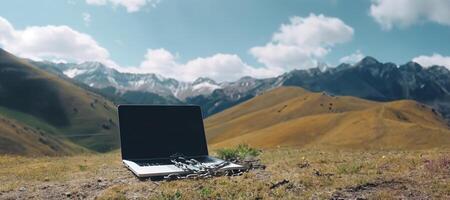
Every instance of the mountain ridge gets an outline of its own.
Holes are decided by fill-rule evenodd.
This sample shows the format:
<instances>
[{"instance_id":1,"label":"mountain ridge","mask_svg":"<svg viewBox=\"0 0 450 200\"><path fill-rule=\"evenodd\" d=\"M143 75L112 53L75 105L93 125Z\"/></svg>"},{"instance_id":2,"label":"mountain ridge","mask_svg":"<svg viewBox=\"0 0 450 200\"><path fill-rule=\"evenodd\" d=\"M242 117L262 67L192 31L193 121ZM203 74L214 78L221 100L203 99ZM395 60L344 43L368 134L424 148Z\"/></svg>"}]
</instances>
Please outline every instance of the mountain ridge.
<instances>
[{"instance_id":1,"label":"mountain ridge","mask_svg":"<svg viewBox=\"0 0 450 200\"><path fill-rule=\"evenodd\" d=\"M124 96L129 103L141 103L184 104L198 104L202 106L206 116L208 116L245 101L266 91L281 86L299 86L315 92L324 91L331 94L355 96L371 100L386 101L405 99L413 99L432 106L450 120L450 71L442 66L433 66L425 68L412 61L399 66L391 62L383 63L372 57L368 56L353 65L344 63L333 68L320 66L304 70L292 70L276 77L261 79L249 77L243 77L235 81L218 83L208 78L199 78L190 83L166 78L154 74L134 76L145 76L155 80L166 80L169 85L157 84L153 87L141 88L132 87L127 89L125 85L117 87L109 85L108 87L116 88L110 95ZM82 75L74 79L89 85L94 86L90 80L96 80L109 79L103 75L90 74L88 79ZM122 73L109 68L119 77L124 74L124 76L133 76L128 73ZM138 97L134 94L125 94L131 91L140 93ZM145 82L140 82L144 85L151 85L153 81ZM107 68L103 64L101 68Z\"/></svg>"},{"instance_id":2,"label":"mountain ridge","mask_svg":"<svg viewBox=\"0 0 450 200\"><path fill-rule=\"evenodd\" d=\"M148 92L162 96L171 98L174 97L180 100L184 100L188 96L206 95L211 93L214 90L220 88L220 85L210 78L200 77L192 82L183 82L172 78L168 78L152 73L138 74L126 72L120 72L117 70L106 66L99 62L84 62L80 64L69 63L65 64L57 64L49 62L33 62L37 65L44 69L53 73L57 73L81 82L92 87L100 89L110 87L114 87L119 95L126 93L128 91L135 91Z\"/></svg>"}]
</instances>

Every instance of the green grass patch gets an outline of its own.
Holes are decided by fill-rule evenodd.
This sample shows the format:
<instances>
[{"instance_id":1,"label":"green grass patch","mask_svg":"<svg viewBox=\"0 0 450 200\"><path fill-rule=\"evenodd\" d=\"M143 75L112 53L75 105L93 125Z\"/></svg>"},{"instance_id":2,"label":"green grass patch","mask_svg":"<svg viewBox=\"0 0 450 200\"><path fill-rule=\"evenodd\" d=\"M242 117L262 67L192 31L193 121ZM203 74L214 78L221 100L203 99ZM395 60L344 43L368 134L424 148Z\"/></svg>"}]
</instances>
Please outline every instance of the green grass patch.
<instances>
[{"instance_id":1,"label":"green grass patch","mask_svg":"<svg viewBox=\"0 0 450 200\"><path fill-rule=\"evenodd\" d=\"M46 133L55 134L59 134L61 131L45 122L45 121L39 119L31 115L3 107L0 106L0 113L5 116L7 117L23 123L34 128L38 130L42 130Z\"/></svg>"},{"instance_id":2,"label":"green grass patch","mask_svg":"<svg viewBox=\"0 0 450 200\"><path fill-rule=\"evenodd\" d=\"M199 191L200 195L202 198L206 198L210 197L212 193L212 189L208 187L205 187L203 188Z\"/></svg>"},{"instance_id":3,"label":"green grass patch","mask_svg":"<svg viewBox=\"0 0 450 200\"><path fill-rule=\"evenodd\" d=\"M246 144L241 144L234 148L228 148L218 149L217 152L218 157L225 160L232 160L243 159L248 156L255 157L261 154L261 150L254 148L251 147Z\"/></svg>"}]
</instances>

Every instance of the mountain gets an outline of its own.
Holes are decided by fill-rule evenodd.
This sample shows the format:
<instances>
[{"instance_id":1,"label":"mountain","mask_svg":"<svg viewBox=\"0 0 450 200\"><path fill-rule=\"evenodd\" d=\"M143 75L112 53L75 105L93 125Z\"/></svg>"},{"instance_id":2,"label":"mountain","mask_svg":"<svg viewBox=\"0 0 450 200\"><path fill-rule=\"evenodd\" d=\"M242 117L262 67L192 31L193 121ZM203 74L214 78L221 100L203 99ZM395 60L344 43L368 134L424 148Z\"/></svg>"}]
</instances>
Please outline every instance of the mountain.
<instances>
[{"instance_id":1,"label":"mountain","mask_svg":"<svg viewBox=\"0 0 450 200\"><path fill-rule=\"evenodd\" d=\"M40 69L26 60L18 58L0 48L0 114L9 120L19 123L17 126L25 126L34 131L28 131L30 135L34 134L35 136L25 137L30 139L29 143L32 143L33 137L37 138L36 131L40 134L51 142L57 138L64 143L73 143L93 151L100 151L102 152L117 148L119 144L118 136L117 117L115 105L103 97L63 79L57 75L52 74ZM2 132L2 136L8 140L21 141L20 131L14 131L7 134ZM7 124L2 124L2 126L7 126ZM18 137L15 139L10 139L14 137Z\"/></svg>"},{"instance_id":2,"label":"mountain","mask_svg":"<svg viewBox=\"0 0 450 200\"><path fill-rule=\"evenodd\" d=\"M250 77L244 77L234 82L229 82L221 83L221 89L217 89L213 91L210 95L201 95L192 97L188 97L185 101L190 104L195 104L201 106L205 116L209 116L231 107L252 98L257 95L271 89L278 87L282 85L281 79L276 78L264 79L257 79Z\"/></svg>"},{"instance_id":3,"label":"mountain","mask_svg":"<svg viewBox=\"0 0 450 200\"><path fill-rule=\"evenodd\" d=\"M440 66L434 66L425 68L414 62L409 62L403 65L399 66L392 63L382 63L371 57L366 57L354 65L342 64L334 68L315 68L304 70L295 70L284 74L274 78L260 79L245 78L226 85L222 85L222 88L215 90L210 96L188 98L187 101L202 105L204 110L208 110L208 115L216 113L231 106L235 105L260 94L267 90L281 86L296 86L304 88L314 92L325 92L336 95L342 95L353 96L371 100L382 101L389 101L405 99L415 100L431 106L443 114L446 119L450 121L450 72L447 68Z\"/></svg>"},{"instance_id":4,"label":"mountain","mask_svg":"<svg viewBox=\"0 0 450 200\"><path fill-rule=\"evenodd\" d=\"M363 149L420 149L438 147L450 147L450 130L444 119L433 109L423 104L409 100L405 100L382 103L348 96L335 96L324 93L313 93L298 87L281 87L265 93L210 117L206 119L205 126L207 134L207 139L213 148L226 147L244 143L258 147L267 148L281 146L290 146L313 147Z\"/></svg>"},{"instance_id":5,"label":"mountain","mask_svg":"<svg viewBox=\"0 0 450 200\"><path fill-rule=\"evenodd\" d=\"M315 75L306 74L302 71L294 71L284 76L283 85L290 86L300 86L312 91L325 91L333 94L354 96L372 100L383 101L388 101L404 99L412 99L432 106L444 114L447 119L450 119L450 72L447 68L440 66L434 66L425 68L414 62L409 62L403 65L399 66L392 63L382 63L371 57L366 57L353 66L343 65L337 67Z\"/></svg>"},{"instance_id":6,"label":"mountain","mask_svg":"<svg viewBox=\"0 0 450 200\"><path fill-rule=\"evenodd\" d=\"M162 97L166 97L170 99L174 99L183 100L188 97L192 96L205 95L212 93L212 91L221 87L219 84L212 80L207 78L199 78L193 82L182 82L171 78L167 78L154 74L143 74L123 73L111 68L107 67L101 63L97 62L86 62L79 64L70 63L66 64L62 63L53 63L46 61L42 62L34 62L36 65L45 70L56 74L63 75L88 85L92 87L101 89L106 88L115 88L115 92L120 96L130 91L135 92L147 92Z\"/></svg>"},{"instance_id":7,"label":"mountain","mask_svg":"<svg viewBox=\"0 0 450 200\"><path fill-rule=\"evenodd\" d=\"M415 100L431 106L443 114L446 119L450 120L450 72L447 68L440 66L434 66L425 68L414 62L409 62L400 66L393 63L382 63L370 56L364 58L359 62L353 65L343 63L334 68L320 63L317 68L302 70L294 70L276 77L263 79L257 79L250 77L244 77L236 81L218 83L206 78L200 78L191 83L178 81L174 79L166 78L153 74L138 74L122 73L98 63L90 62L79 64L58 64L46 62L35 62L41 68L61 76L69 76L82 83L95 87L109 95L118 96L128 103L159 104L197 104L202 106L205 116L209 116L245 101L266 91L281 86L299 86L314 92L324 91L331 94L353 96L376 101L388 101L404 99Z\"/></svg>"}]
</instances>

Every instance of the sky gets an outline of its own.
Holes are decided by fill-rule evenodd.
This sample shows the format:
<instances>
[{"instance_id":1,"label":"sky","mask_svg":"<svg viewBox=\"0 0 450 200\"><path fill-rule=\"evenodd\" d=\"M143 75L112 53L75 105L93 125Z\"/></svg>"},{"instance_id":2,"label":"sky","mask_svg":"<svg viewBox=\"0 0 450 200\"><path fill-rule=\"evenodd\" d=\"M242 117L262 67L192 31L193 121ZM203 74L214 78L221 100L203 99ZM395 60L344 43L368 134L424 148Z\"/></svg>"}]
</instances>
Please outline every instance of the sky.
<instances>
[{"instance_id":1,"label":"sky","mask_svg":"<svg viewBox=\"0 0 450 200\"><path fill-rule=\"evenodd\" d=\"M333 67L343 62L354 63L366 56L372 56L381 61L402 64L412 60L425 66L440 65L450 67L450 1L446 0L390 0L286 0L282 1L270 0L79 0L43 0L37 1L15 0L0 2L0 47L16 55L37 60L49 60L55 62L72 62L99 61L122 72L145 73L153 73L186 81L192 81L199 77L208 77L218 81L232 81L244 76L251 76L260 78L275 76L294 69L306 69L315 67L321 62Z\"/></svg>"}]
</instances>

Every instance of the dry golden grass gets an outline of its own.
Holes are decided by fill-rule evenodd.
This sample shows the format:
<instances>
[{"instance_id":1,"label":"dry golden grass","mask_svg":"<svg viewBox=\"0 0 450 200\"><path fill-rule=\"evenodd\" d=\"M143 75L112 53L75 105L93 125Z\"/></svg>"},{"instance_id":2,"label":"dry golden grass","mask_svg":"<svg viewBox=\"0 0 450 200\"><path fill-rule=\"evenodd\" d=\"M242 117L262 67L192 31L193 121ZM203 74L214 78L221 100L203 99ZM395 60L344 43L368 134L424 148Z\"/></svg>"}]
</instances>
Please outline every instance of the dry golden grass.
<instances>
[{"instance_id":1,"label":"dry golden grass","mask_svg":"<svg viewBox=\"0 0 450 200\"><path fill-rule=\"evenodd\" d=\"M0 185L0 191L4 192L12 189L16 189L20 186L31 184L35 184L49 182L65 182L78 179L101 176L107 178L112 178L112 175L104 174L107 171L99 171L103 167L112 167L117 168L121 163L120 156L116 153L109 153L105 154L89 154L73 156L49 157L32 157L10 156L6 155L0 156L0 180L3 184Z\"/></svg>"},{"instance_id":2,"label":"dry golden grass","mask_svg":"<svg viewBox=\"0 0 450 200\"><path fill-rule=\"evenodd\" d=\"M352 97L335 97L320 93L312 93L296 87L280 87L211 117L206 120L206 129L208 142L215 148L225 147L245 143L262 148L282 146L296 146L307 147L363 149L423 149L437 147L450 147L450 131L445 121L430 108L414 101L398 101L386 103L380 103Z\"/></svg>"},{"instance_id":3,"label":"dry golden grass","mask_svg":"<svg viewBox=\"0 0 450 200\"><path fill-rule=\"evenodd\" d=\"M86 198L113 199L126 199L130 198L147 199L289 199L328 199L333 196L350 198L363 197L371 199L450 199L450 149L435 149L415 151L334 151L310 149L284 148L277 148L263 151L260 157L263 164L267 165L266 170L255 170L238 177L220 177L203 180L186 180L167 182L140 181L121 165L119 153L115 152L106 154L51 158L29 158L9 156L0 156L0 199L13 197L22 198L32 197L36 198L55 199L72 198L82 196ZM272 189L273 184L284 180L289 182Z\"/></svg>"}]
</instances>

